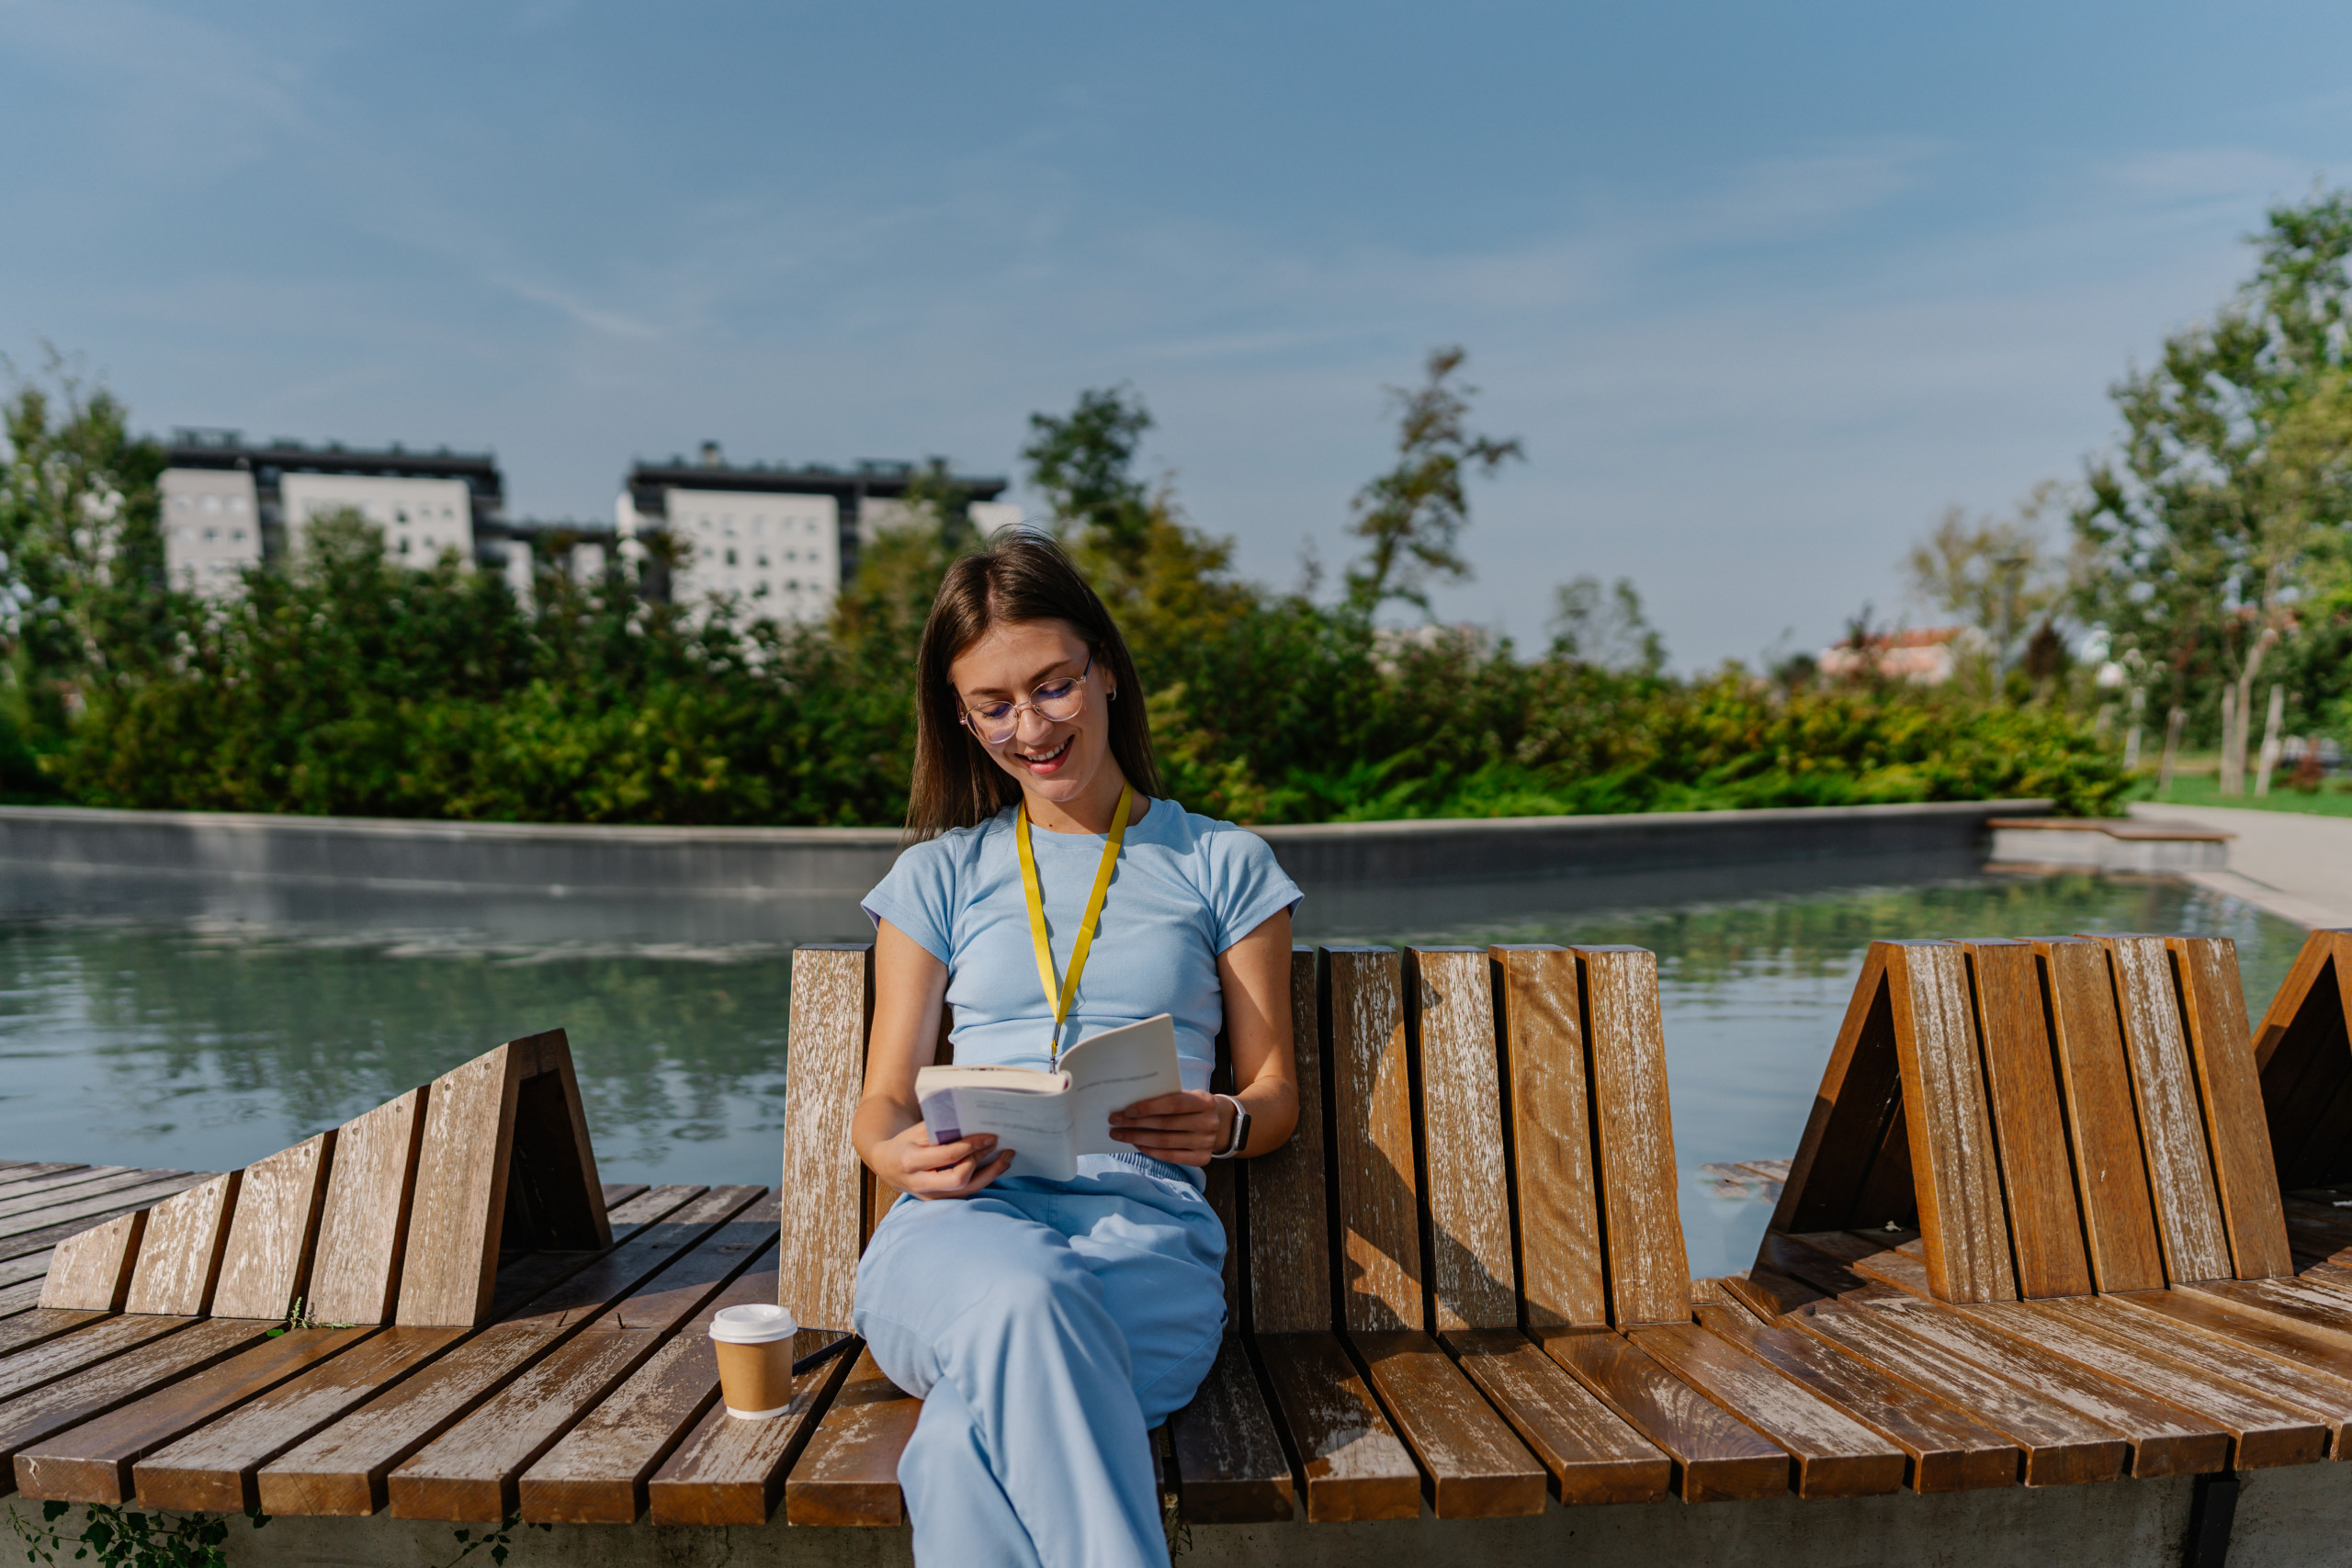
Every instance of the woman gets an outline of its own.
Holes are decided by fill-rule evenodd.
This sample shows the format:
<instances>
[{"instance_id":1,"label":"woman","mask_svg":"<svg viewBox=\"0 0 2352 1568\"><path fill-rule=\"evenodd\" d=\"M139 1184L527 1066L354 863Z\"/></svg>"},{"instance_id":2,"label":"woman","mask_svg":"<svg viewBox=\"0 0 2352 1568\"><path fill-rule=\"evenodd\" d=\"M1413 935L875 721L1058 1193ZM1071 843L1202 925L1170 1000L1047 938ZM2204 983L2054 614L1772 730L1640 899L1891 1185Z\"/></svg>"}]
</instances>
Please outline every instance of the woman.
<instances>
[{"instance_id":1,"label":"woman","mask_svg":"<svg viewBox=\"0 0 2352 1568\"><path fill-rule=\"evenodd\" d=\"M1223 1230L1203 1194L1209 1160L1267 1153L1286 1140L1297 1114L1289 992L1291 913L1301 897L1260 838L1160 798L1141 692L1126 646L1098 596L1050 540L1019 535L951 568L926 624L919 655L916 760L906 851L863 906L876 924L875 1012L854 1143L874 1175L902 1195L877 1227L858 1269L856 1326L889 1379L925 1402L899 1468L920 1563L1114 1565L1167 1562L1148 1431L1189 1401L1216 1356L1223 1325ZM1129 1106L1114 1117L1113 1136L1135 1152L1082 1157L1073 1181L1004 1176L1014 1152L982 1135L934 1145L920 1119L915 1075L934 1058L942 1004L952 1006L956 1062L1047 1067L1055 1052L1102 1030L1166 1012L1174 1016L1184 1089ZM1219 1030L1227 1037L1236 1093L1207 1092ZM1033 900L1049 939L1041 956L1033 935Z\"/></svg>"}]
</instances>

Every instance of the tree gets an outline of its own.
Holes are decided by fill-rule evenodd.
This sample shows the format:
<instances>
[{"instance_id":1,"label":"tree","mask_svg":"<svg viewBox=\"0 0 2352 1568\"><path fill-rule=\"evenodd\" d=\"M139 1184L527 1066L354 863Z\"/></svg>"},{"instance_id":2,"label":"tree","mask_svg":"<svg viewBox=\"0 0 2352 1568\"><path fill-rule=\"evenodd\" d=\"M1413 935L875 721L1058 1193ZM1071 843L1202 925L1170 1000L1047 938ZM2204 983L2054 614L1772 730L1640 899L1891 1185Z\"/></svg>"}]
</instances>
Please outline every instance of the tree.
<instances>
[{"instance_id":1,"label":"tree","mask_svg":"<svg viewBox=\"0 0 2352 1568\"><path fill-rule=\"evenodd\" d=\"M2079 537L2098 554L2103 570L2086 575L2078 598L2085 616L2105 626L2116 645L2165 671L2176 709L2220 688L2228 695L2222 735L2224 792L2242 781L2256 680L2274 649L2299 631L2313 559L2352 511L2345 462L2352 424L2345 387L2346 309L2352 299L2352 193L2335 192L2269 211L2254 275L2214 319L2170 337L2155 367L2130 375L2112 390L2127 429L2122 452L2090 469L2088 502L2075 517Z\"/></svg>"},{"instance_id":2,"label":"tree","mask_svg":"<svg viewBox=\"0 0 2352 1568\"><path fill-rule=\"evenodd\" d=\"M1426 581L1432 576L1458 581L1470 576L1471 566L1458 552L1459 536L1471 519L1464 481L1465 470L1491 477L1509 460L1525 456L1517 437L1501 440L1468 433L1464 426L1476 389L1453 382L1466 356L1464 349L1453 345L1430 352L1423 383L1419 389L1386 389L1398 415L1397 464L1364 486L1353 500L1350 532L1371 542L1365 557L1346 573L1347 603L1364 615L1395 599L1429 610Z\"/></svg>"},{"instance_id":3,"label":"tree","mask_svg":"<svg viewBox=\"0 0 2352 1568\"><path fill-rule=\"evenodd\" d=\"M1935 614L1953 616L1984 634L1993 666L1993 691L1997 697L2008 671L2028 661L2030 652L2063 645L2057 635L2057 617L2069 603L2074 587L2064 560L2052 552L2043 521L2064 505L2065 492L2055 481L2045 481L2021 501L2009 519L1971 518L1958 506L1948 509L1928 538L1912 548L1904 560L1913 596Z\"/></svg>"},{"instance_id":4,"label":"tree","mask_svg":"<svg viewBox=\"0 0 2352 1568\"><path fill-rule=\"evenodd\" d=\"M1635 584L1624 577L1605 592L1599 578L1585 574L1555 590L1555 612L1549 625L1554 633L1553 656L1615 672L1657 676L1668 660L1662 635L1648 625Z\"/></svg>"},{"instance_id":5,"label":"tree","mask_svg":"<svg viewBox=\"0 0 2352 1568\"><path fill-rule=\"evenodd\" d=\"M1057 532L1066 536L1076 529L1106 553L1132 560L1145 547L1151 510L1148 487L1132 472L1141 438L1155 423L1140 397L1123 388L1082 390L1070 414L1060 417L1035 412L1029 419L1034 437L1021 454L1031 467L1032 482L1050 499Z\"/></svg>"}]
</instances>

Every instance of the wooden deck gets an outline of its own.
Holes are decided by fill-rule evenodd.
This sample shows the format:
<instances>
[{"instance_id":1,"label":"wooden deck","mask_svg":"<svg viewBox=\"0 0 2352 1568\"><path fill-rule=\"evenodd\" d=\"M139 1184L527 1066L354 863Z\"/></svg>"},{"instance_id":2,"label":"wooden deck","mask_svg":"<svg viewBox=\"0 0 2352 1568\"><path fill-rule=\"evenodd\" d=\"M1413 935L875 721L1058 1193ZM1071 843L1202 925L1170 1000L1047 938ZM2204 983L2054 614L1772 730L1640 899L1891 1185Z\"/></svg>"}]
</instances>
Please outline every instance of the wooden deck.
<instances>
[{"instance_id":1,"label":"wooden deck","mask_svg":"<svg viewBox=\"0 0 2352 1568\"><path fill-rule=\"evenodd\" d=\"M1199 1397L1167 1427L1161 1461L1186 1517L1205 1523L1509 1517L1569 1506L2000 1490L2306 1465L2345 1457L2352 1398L2352 1078L2331 933L2321 933L2254 1040L2225 943L2142 938L1876 946L1795 1160L1748 1170L1786 1186L1757 1265L1723 1280L1687 1278L1653 959L1636 948L1299 949L1293 976L1305 1115L1291 1145L1211 1184L1230 1235L1228 1339ZM797 962L786 1168L792 1202L762 1187L602 1187L610 1244L508 1249L478 1272L466 1251L499 1231L460 1227L426 1300L489 1298L471 1322L412 1322L381 1270L356 1286L381 1323L293 1327L221 1311L228 1247L164 1252L141 1228L334 1210L334 1189L314 1178L272 1206L265 1166L222 1175L0 1161L0 1455L27 1496L209 1511L582 1523L873 1525L903 1520L895 1466L920 1409L861 1352L812 1373L784 1419L736 1422L721 1409L706 1324L723 1305L781 1299L800 1315L804 1355L846 1332L850 1270L879 1210L842 1135L863 1059L866 952L806 949ZM87 1274L104 1310L39 1305L54 1259ZM556 1171L594 1167L561 1139L560 1095L539 1090ZM558 1084L544 1043L481 1080ZM2266 1175L2276 1137L2316 1179L2283 1195ZM508 1235L556 1235L561 1208L535 1176L538 1219ZM2312 1109L2265 1101L2264 1084L2292 1079ZM162 1258L215 1259L198 1284ZM143 1291L177 1310L121 1310Z\"/></svg>"}]
</instances>

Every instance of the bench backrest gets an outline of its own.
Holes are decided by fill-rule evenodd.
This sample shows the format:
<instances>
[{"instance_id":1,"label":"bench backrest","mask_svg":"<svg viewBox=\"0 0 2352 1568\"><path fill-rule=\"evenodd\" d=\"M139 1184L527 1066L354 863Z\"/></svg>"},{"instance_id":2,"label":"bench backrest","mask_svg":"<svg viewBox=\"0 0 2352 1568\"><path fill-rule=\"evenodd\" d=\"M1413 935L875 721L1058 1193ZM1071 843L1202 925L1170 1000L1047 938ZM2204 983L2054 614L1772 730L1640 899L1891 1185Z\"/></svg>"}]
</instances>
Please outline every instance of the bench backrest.
<instances>
[{"instance_id":1,"label":"bench backrest","mask_svg":"<svg viewBox=\"0 0 2352 1568\"><path fill-rule=\"evenodd\" d=\"M1917 1224L1930 1289L1945 1301L1981 1302L2146 1289L2170 1282L2274 1277L2292 1271L2232 942L2219 938L2104 935L2037 941L1883 942L1871 945L1770 1228L1796 1234Z\"/></svg>"},{"instance_id":2,"label":"bench backrest","mask_svg":"<svg viewBox=\"0 0 2352 1568\"><path fill-rule=\"evenodd\" d=\"M2312 931L2263 1020L2255 1046L2269 1140L2282 1185L2290 1190L2352 1182L2352 1033L2347 1033L2347 1018L2352 1018L2352 930Z\"/></svg>"}]
</instances>

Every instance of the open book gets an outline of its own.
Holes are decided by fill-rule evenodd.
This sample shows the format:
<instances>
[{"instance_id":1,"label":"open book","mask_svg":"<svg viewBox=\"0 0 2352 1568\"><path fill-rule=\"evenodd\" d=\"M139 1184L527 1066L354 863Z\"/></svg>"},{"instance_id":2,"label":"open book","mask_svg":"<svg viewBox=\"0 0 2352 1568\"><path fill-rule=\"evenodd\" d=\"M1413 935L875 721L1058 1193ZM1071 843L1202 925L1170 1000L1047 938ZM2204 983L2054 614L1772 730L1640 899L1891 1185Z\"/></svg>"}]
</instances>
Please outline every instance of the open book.
<instances>
[{"instance_id":1,"label":"open book","mask_svg":"<svg viewBox=\"0 0 2352 1568\"><path fill-rule=\"evenodd\" d=\"M1163 1014L1086 1038L1060 1054L1058 1070L989 1066L922 1067L917 1075L917 1093L929 1135L935 1145L978 1134L992 1134L1017 1156L1007 1173L1065 1180L1074 1178L1079 1155L1133 1152L1133 1145L1111 1138L1108 1115L1136 1102L1182 1089L1171 1016Z\"/></svg>"}]
</instances>

